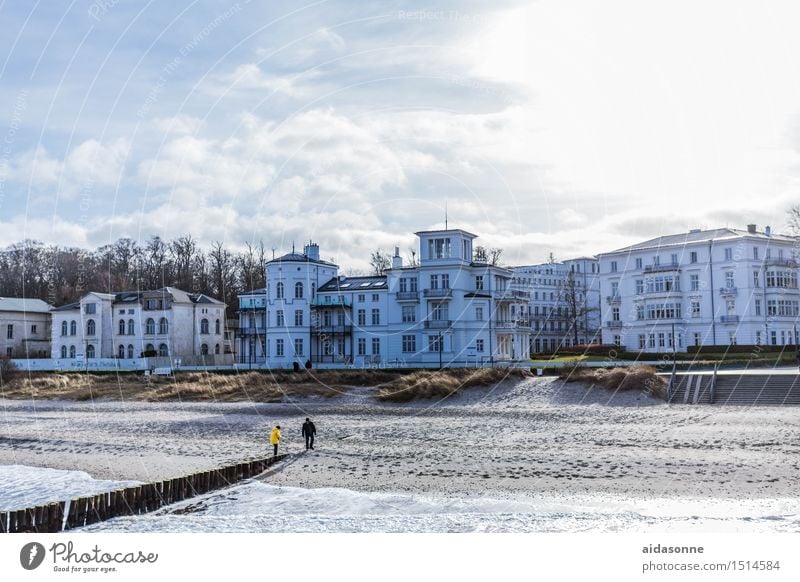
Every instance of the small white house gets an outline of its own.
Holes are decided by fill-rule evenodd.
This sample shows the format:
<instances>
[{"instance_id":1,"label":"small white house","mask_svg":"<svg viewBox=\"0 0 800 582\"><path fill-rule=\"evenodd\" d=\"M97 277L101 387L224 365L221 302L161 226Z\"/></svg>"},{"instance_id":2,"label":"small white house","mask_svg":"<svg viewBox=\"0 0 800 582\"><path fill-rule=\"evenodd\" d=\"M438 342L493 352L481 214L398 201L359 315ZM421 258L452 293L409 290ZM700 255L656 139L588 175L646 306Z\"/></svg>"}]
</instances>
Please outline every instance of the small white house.
<instances>
[{"instance_id":1,"label":"small white house","mask_svg":"<svg viewBox=\"0 0 800 582\"><path fill-rule=\"evenodd\" d=\"M51 306L42 300L0 297L0 355L9 358L48 358L50 353L50 338Z\"/></svg>"}]
</instances>

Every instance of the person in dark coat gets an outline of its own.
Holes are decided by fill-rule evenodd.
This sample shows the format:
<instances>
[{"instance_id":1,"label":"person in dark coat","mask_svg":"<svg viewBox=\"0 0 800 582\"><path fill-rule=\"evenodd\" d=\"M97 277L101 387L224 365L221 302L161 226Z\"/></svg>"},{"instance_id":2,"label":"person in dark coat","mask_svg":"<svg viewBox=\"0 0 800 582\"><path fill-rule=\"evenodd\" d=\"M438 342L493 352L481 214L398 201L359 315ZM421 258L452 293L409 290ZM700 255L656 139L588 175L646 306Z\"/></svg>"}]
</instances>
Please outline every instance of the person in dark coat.
<instances>
[{"instance_id":1,"label":"person in dark coat","mask_svg":"<svg viewBox=\"0 0 800 582\"><path fill-rule=\"evenodd\" d=\"M306 420L302 426L302 434L305 438L306 450L310 449L314 449L314 437L316 433L316 429L314 423L307 417Z\"/></svg>"}]
</instances>

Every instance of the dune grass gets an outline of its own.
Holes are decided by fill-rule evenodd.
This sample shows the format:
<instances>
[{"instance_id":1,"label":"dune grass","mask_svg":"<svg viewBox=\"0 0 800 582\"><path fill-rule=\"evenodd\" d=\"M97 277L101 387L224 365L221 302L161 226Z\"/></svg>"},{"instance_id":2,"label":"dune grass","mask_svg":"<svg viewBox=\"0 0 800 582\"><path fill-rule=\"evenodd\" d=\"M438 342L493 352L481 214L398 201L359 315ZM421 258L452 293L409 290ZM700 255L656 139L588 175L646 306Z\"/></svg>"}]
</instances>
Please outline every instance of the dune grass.
<instances>
[{"instance_id":1,"label":"dune grass","mask_svg":"<svg viewBox=\"0 0 800 582\"><path fill-rule=\"evenodd\" d=\"M657 375L655 367L646 365L637 365L625 367L603 368L593 368L583 367L579 366L561 368L558 376L563 380L569 382L581 382L601 386L612 391L640 391L646 394L662 399L666 399L666 382L663 377Z\"/></svg>"},{"instance_id":2,"label":"dune grass","mask_svg":"<svg viewBox=\"0 0 800 582\"><path fill-rule=\"evenodd\" d=\"M382 402L390 402L403 403L415 400L443 398L450 396L468 388L493 385L508 379L519 379L531 376L530 371L526 369L506 368L482 368L480 369L452 369L440 371L418 371L383 384L379 387L375 397Z\"/></svg>"}]
</instances>

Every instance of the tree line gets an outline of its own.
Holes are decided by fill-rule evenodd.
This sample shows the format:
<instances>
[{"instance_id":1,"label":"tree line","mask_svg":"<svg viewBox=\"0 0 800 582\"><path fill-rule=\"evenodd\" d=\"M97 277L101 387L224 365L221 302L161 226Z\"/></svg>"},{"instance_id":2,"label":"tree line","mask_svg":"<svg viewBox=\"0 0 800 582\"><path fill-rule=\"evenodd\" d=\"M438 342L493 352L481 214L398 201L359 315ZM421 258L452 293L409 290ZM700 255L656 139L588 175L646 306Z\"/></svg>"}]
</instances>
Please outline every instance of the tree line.
<instances>
[{"instance_id":1,"label":"tree line","mask_svg":"<svg viewBox=\"0 0 800 582\"><path fill-rule=\"evenodd\" d=\"M227 248L220 242L215 242L207 249L203 249L189 234L167 241L155 235L142 244L126 237L93 250L45 244L31 240L15 243L0 251L0 296L38 298L56 306L76 301L88 291L108 292L153 289L169 286L195 293L203 293L225 301L230 314L238 308L237 294L265 287L265 264L270 259L262 242L257 245L247 244L243 251L235 252Z\"/></svg>"}]
</instances>

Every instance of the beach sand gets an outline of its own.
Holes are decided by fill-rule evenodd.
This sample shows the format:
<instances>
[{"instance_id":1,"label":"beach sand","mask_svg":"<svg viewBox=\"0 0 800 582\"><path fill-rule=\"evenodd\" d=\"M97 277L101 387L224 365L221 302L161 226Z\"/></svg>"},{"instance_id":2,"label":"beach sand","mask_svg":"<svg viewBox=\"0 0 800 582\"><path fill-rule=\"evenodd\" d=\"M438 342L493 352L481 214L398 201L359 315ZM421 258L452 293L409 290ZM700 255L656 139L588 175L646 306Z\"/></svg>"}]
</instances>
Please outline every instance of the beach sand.
<instances>
[{"instance_id":1,"label":"beach sand","mask_svg":"<svg viewBox=\"0 0 800 582\"><path fill-rule=\"evenodd\" d=\"M269 484L310 488L341 487L357 491L404 492L446 496L507 498L522 495L610 495L642 499L657 497L774 498L795 496L800 484L800 414L797 408L668 405L638 393L613 394L605 390L542 377L485 388L476 388L444 401L389 406L377 404L364 388L334 400L312 399L276 404L244 403L205 403L81 402L0 400L0 463L85 471L98 479L153 481L270 454L267 437L272 426L279 423L284 431L281 452L302 453L262 479ZM318 430L316 450L305 452L299 429L306 416L313 418Z\"/></svg>"}]
</instances>

